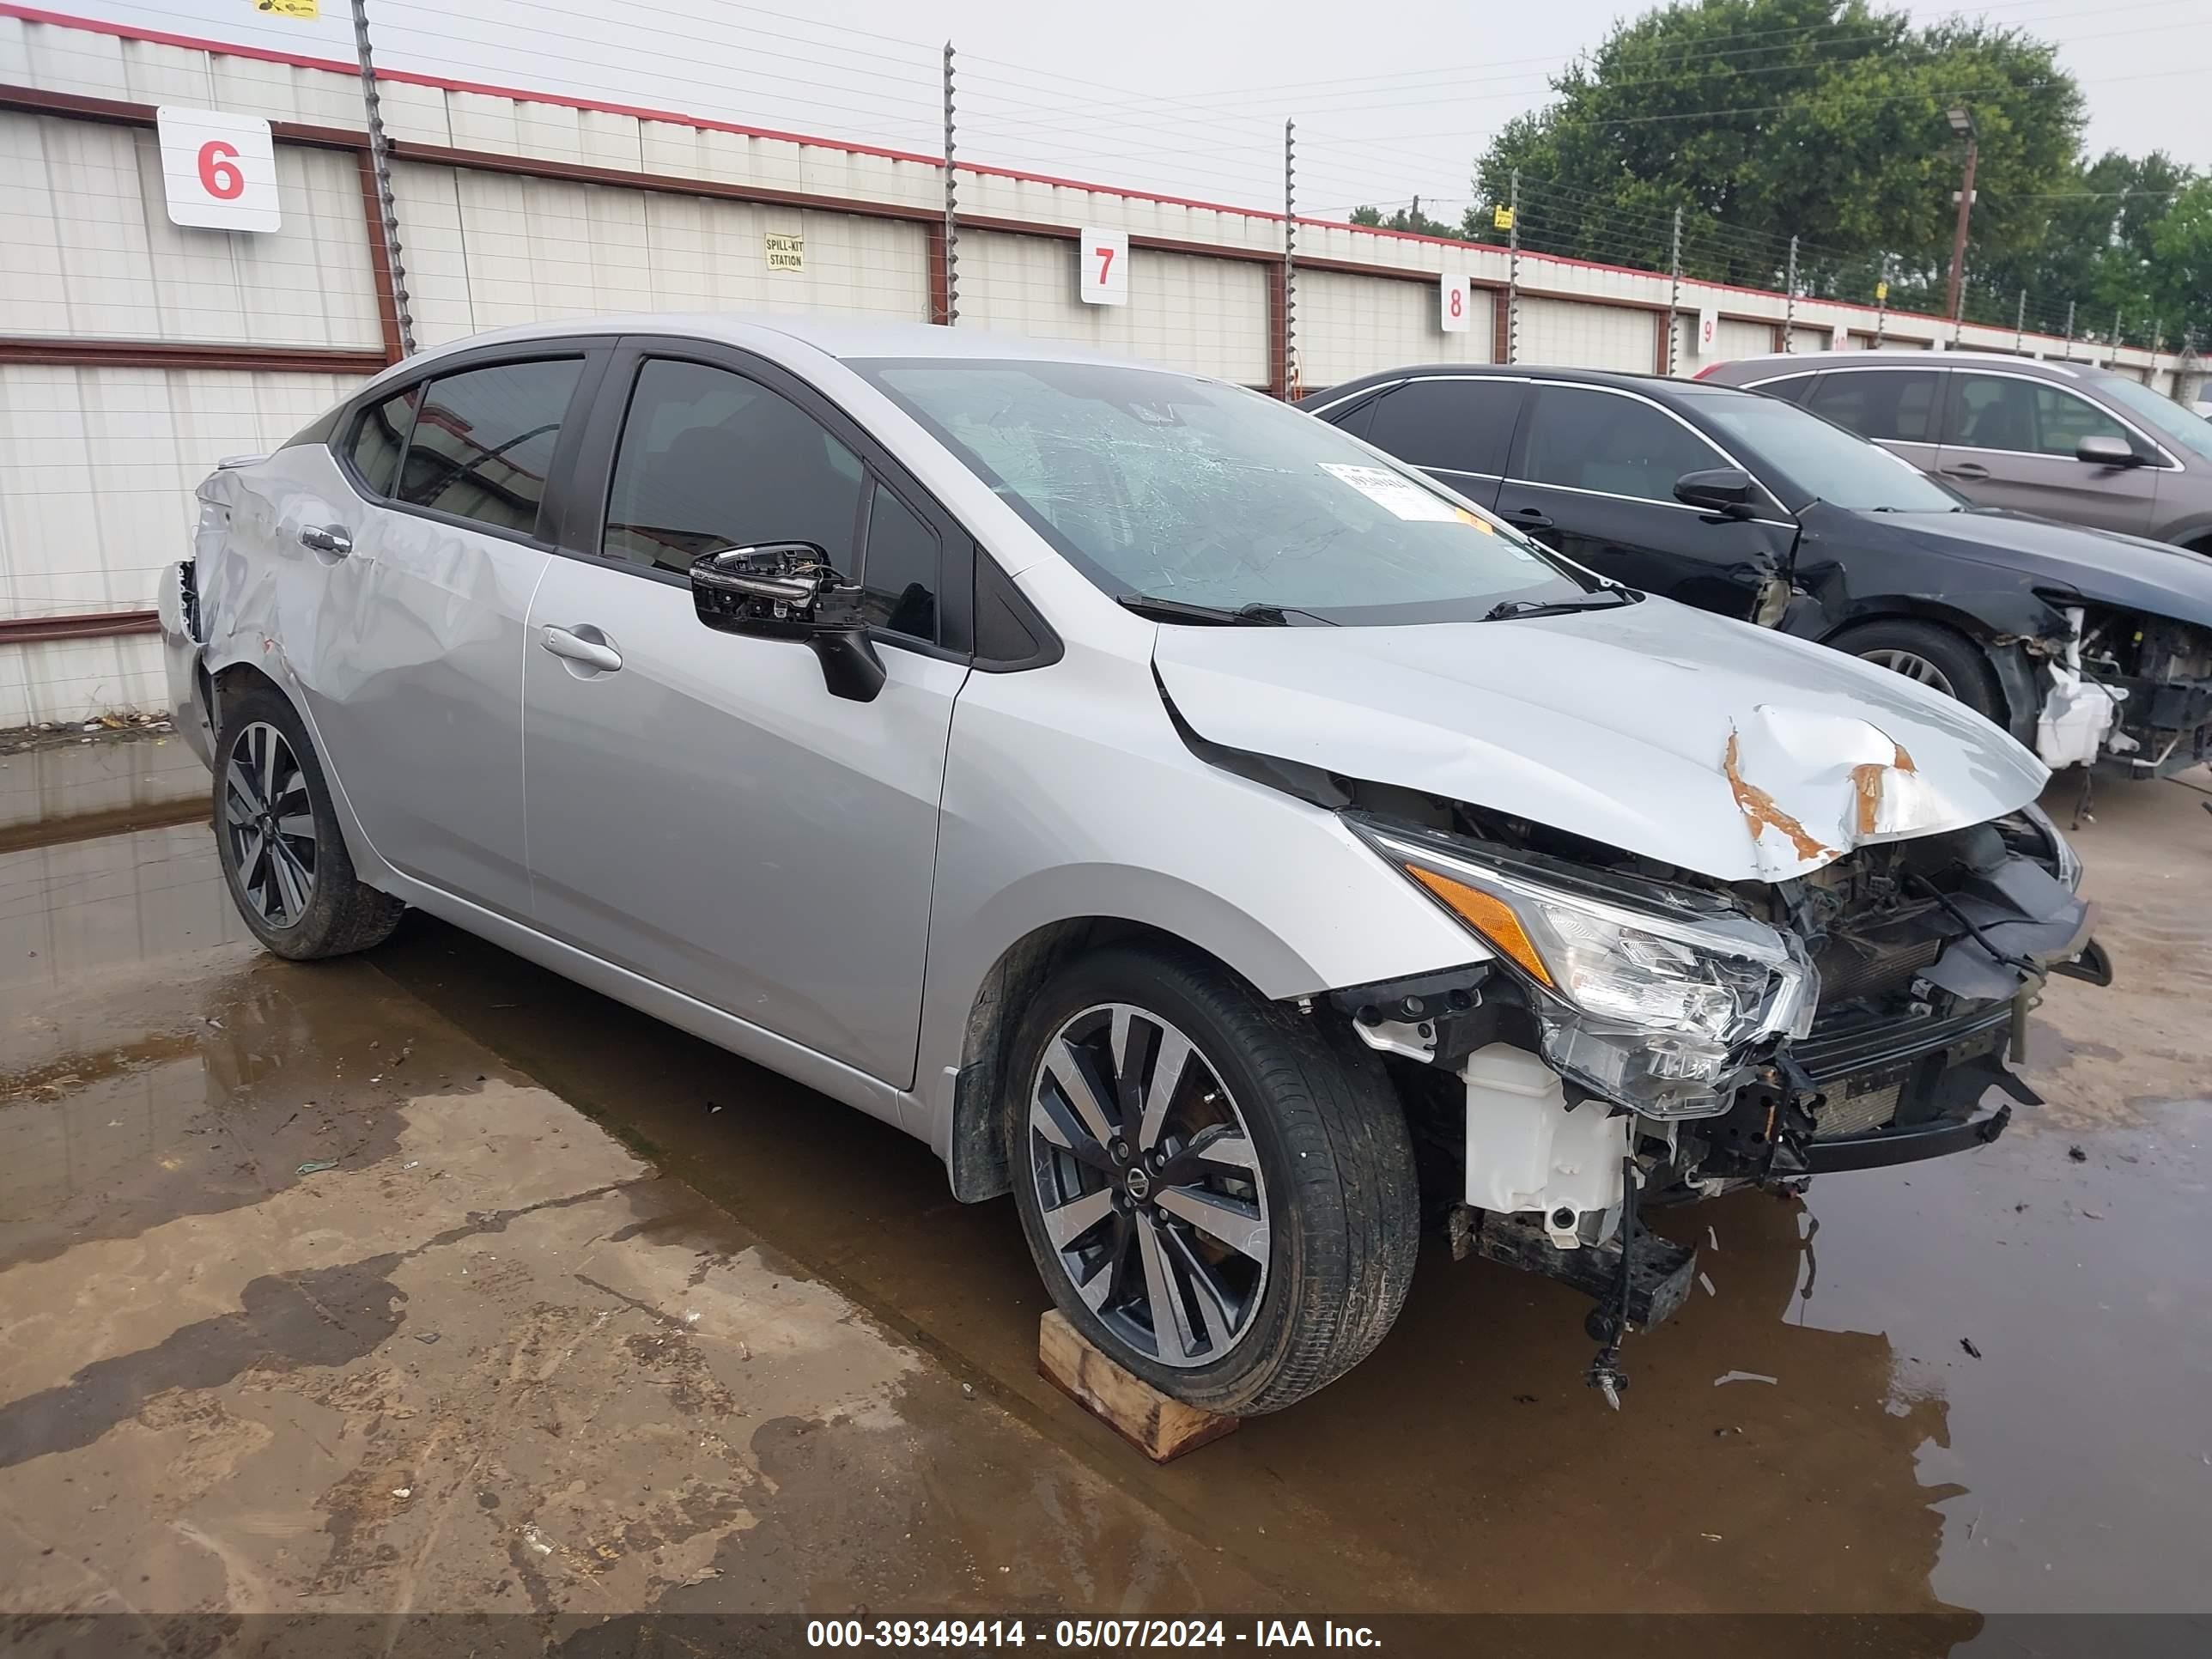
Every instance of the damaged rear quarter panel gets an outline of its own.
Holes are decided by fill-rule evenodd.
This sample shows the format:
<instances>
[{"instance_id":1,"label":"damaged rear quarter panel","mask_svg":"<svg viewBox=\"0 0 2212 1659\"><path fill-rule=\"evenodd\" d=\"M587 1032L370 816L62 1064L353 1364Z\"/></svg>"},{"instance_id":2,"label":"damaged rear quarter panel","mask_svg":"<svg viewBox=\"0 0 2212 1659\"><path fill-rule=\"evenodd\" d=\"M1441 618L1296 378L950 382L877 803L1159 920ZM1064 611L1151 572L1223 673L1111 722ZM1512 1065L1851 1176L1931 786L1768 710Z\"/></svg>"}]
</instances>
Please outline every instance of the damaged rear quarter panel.
<instances>
[{"instance_id":1,"label":"damaged rear quarter panel","mask_svg":"<svg viewBox=\"0 0 2212 1659\"><path fill-rule=\"evenodd\" d=\"M519 915L528 913L527 876L523 860L520 688L523 630L531 595L549 555L532 547L363 501L323 447L300 444L252 467L218 473L203 487L203 498L228 512L228 531L203 548L198 568L210 672L248 663L283 688L308 726L349 826L348 842L365 873L382 864ZM314 553L299 541L301 528L337 525L349 531L354 549L343 558Z\"/></svg>"}]
</instances>

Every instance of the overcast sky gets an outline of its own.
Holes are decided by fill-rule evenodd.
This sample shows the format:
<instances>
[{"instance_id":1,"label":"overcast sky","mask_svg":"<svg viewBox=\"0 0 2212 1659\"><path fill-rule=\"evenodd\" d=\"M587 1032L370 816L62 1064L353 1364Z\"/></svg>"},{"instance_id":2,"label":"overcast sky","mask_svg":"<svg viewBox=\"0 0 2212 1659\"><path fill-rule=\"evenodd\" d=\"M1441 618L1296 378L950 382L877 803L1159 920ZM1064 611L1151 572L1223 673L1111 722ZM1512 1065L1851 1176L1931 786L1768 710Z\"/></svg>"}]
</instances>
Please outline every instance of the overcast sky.
<instances>
[{"instance_id":1,"label":"overcast sky","mask_svg":"<svg viewBox=\"0 0 2212 1659\"><path fill-rule=\"evenodd\" d=\"M1468 6L1464 0L1289 0L1233 9L1177 0L814 0L798 5L682 4L680 0L368 0L380 62L388 65L936 152L941 144L938 52L948 35L959 49L963 157L1241 205L1281 205L1283 118L1298 118L1300 210L1337 216L1358 201L1400 202L1418 190L1439 218L1456 219L1464 204L1471 159L1504 121L1546 100L1546 77L1639 7L1599 0ZM2183 161L2212 170L2212 4L2206 0L2004 0L1966 8L1906 0L1923 22L1961 10L2056 40L2087 96L2092 150L2165 149ZM347 0L324 0L320 20L299 22L255 11L252 0L44 0L57 9L319 55L352 56Z\"/></svg>"}]
</instances>

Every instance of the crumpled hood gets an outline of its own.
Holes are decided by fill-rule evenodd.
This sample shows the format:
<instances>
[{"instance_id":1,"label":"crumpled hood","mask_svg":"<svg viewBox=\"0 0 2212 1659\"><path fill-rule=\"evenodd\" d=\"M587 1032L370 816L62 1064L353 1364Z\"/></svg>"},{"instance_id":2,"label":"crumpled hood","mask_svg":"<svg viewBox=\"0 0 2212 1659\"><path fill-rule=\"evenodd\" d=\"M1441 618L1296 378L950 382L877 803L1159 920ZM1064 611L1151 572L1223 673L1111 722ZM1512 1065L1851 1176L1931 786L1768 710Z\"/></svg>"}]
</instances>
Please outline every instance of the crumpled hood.
<instances>
[{"instance_id":1,"label":"crumpled hood","mask_svg":"<svg viewBox=\"0 0 2212 1659\"><path fill-rule=\"evenodd\" d=\"M2168 544L2116 532L2013 513L1977 510L1962 513L1887 514L1850 513L1859 525L1875 527L1907 543L2023 573L2037 584L2072 589L2084 599L2212 629L2212 557ZM1817 513L1841 509L1810 508L1805 517L1809 528Z\"/></svg>"},{"instance_id":2,"label":"crumpled hood","mask_svg":"<svg viewBox=\"0 0 2212 1659\"><path fill-rule=\"evenodd\" d=\"M1860 843L1929 835L1988 820L2034 799L2049 775L2045 766L2001 730L1954 702L1838 652L1654 599L1630 606L1527 619L1399 627L1161 627L1154 664L1171 703L1198 736L1219 744L1465 801L1726 880L1780 880L1819 868Z\"/></svg>"}]
</instances>

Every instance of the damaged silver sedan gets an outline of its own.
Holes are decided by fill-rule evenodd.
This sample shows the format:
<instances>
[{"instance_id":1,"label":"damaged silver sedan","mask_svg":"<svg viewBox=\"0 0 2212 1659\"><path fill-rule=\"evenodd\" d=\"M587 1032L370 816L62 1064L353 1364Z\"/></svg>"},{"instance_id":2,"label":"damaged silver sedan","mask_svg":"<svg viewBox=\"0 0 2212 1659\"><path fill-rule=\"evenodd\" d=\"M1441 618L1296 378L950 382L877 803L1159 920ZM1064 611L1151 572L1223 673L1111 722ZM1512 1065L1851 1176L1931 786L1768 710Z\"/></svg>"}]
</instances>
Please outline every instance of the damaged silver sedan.
<instances>
[{"instance_id":1,"label":"damaged silver sedan","mask_svg":"<svg viewBox=\"0 0 2212 1659\"><path fill-rule=\"evenodd\" d=\"M372 947L417 907L924 1138L969 1201L1009 1193L1051 1296L1091 1344L1170 1395L1224 1413L1276 1410L1327 1384L1374 1349L1406 1298L1423 1226L1448 1227L1459 1249L1574 1283L1593 1295L1591 1383L1617 1400L1620 1338L1679 1306L1695 1261L1642 1226L1643 1207L1972 1149L2033 1099L2005 1058L2048 973L2106 978L2068 844L2034 805L2045 767L1980 715L1875 665L1610 584L1341 432L1234 386L946 330L643 317L508 331L410 359L269 457L226 465L204 483L195 556L168 574L161 605L180 726L210 763L222 863L247 925L276 954L302 960Z\"/></svg>"}]
</instances>

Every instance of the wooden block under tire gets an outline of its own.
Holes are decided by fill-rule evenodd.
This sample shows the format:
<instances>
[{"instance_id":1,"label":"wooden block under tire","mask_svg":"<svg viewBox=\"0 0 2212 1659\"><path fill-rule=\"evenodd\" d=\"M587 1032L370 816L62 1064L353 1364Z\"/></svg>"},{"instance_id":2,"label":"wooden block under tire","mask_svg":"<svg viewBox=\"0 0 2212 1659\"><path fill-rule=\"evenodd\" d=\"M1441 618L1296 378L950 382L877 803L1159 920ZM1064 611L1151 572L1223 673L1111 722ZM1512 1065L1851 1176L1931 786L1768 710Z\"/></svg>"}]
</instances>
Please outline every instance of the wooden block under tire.
<instances>
[{"instance_id":1,"label":"wooden block under tire","mask_svg":"<svg viewBox=\"0 0 2212 1659\"><path fill-rule=\"evenodd\" d=\"M1091 1345L1056 1309L1044 1313L1040 1324L1039 1372L1153 1462L1163 1464L1238 1428L1242 1419L1210 1413L1172 1399L1119 1365Z\"/></svg>"}]
</instances>

